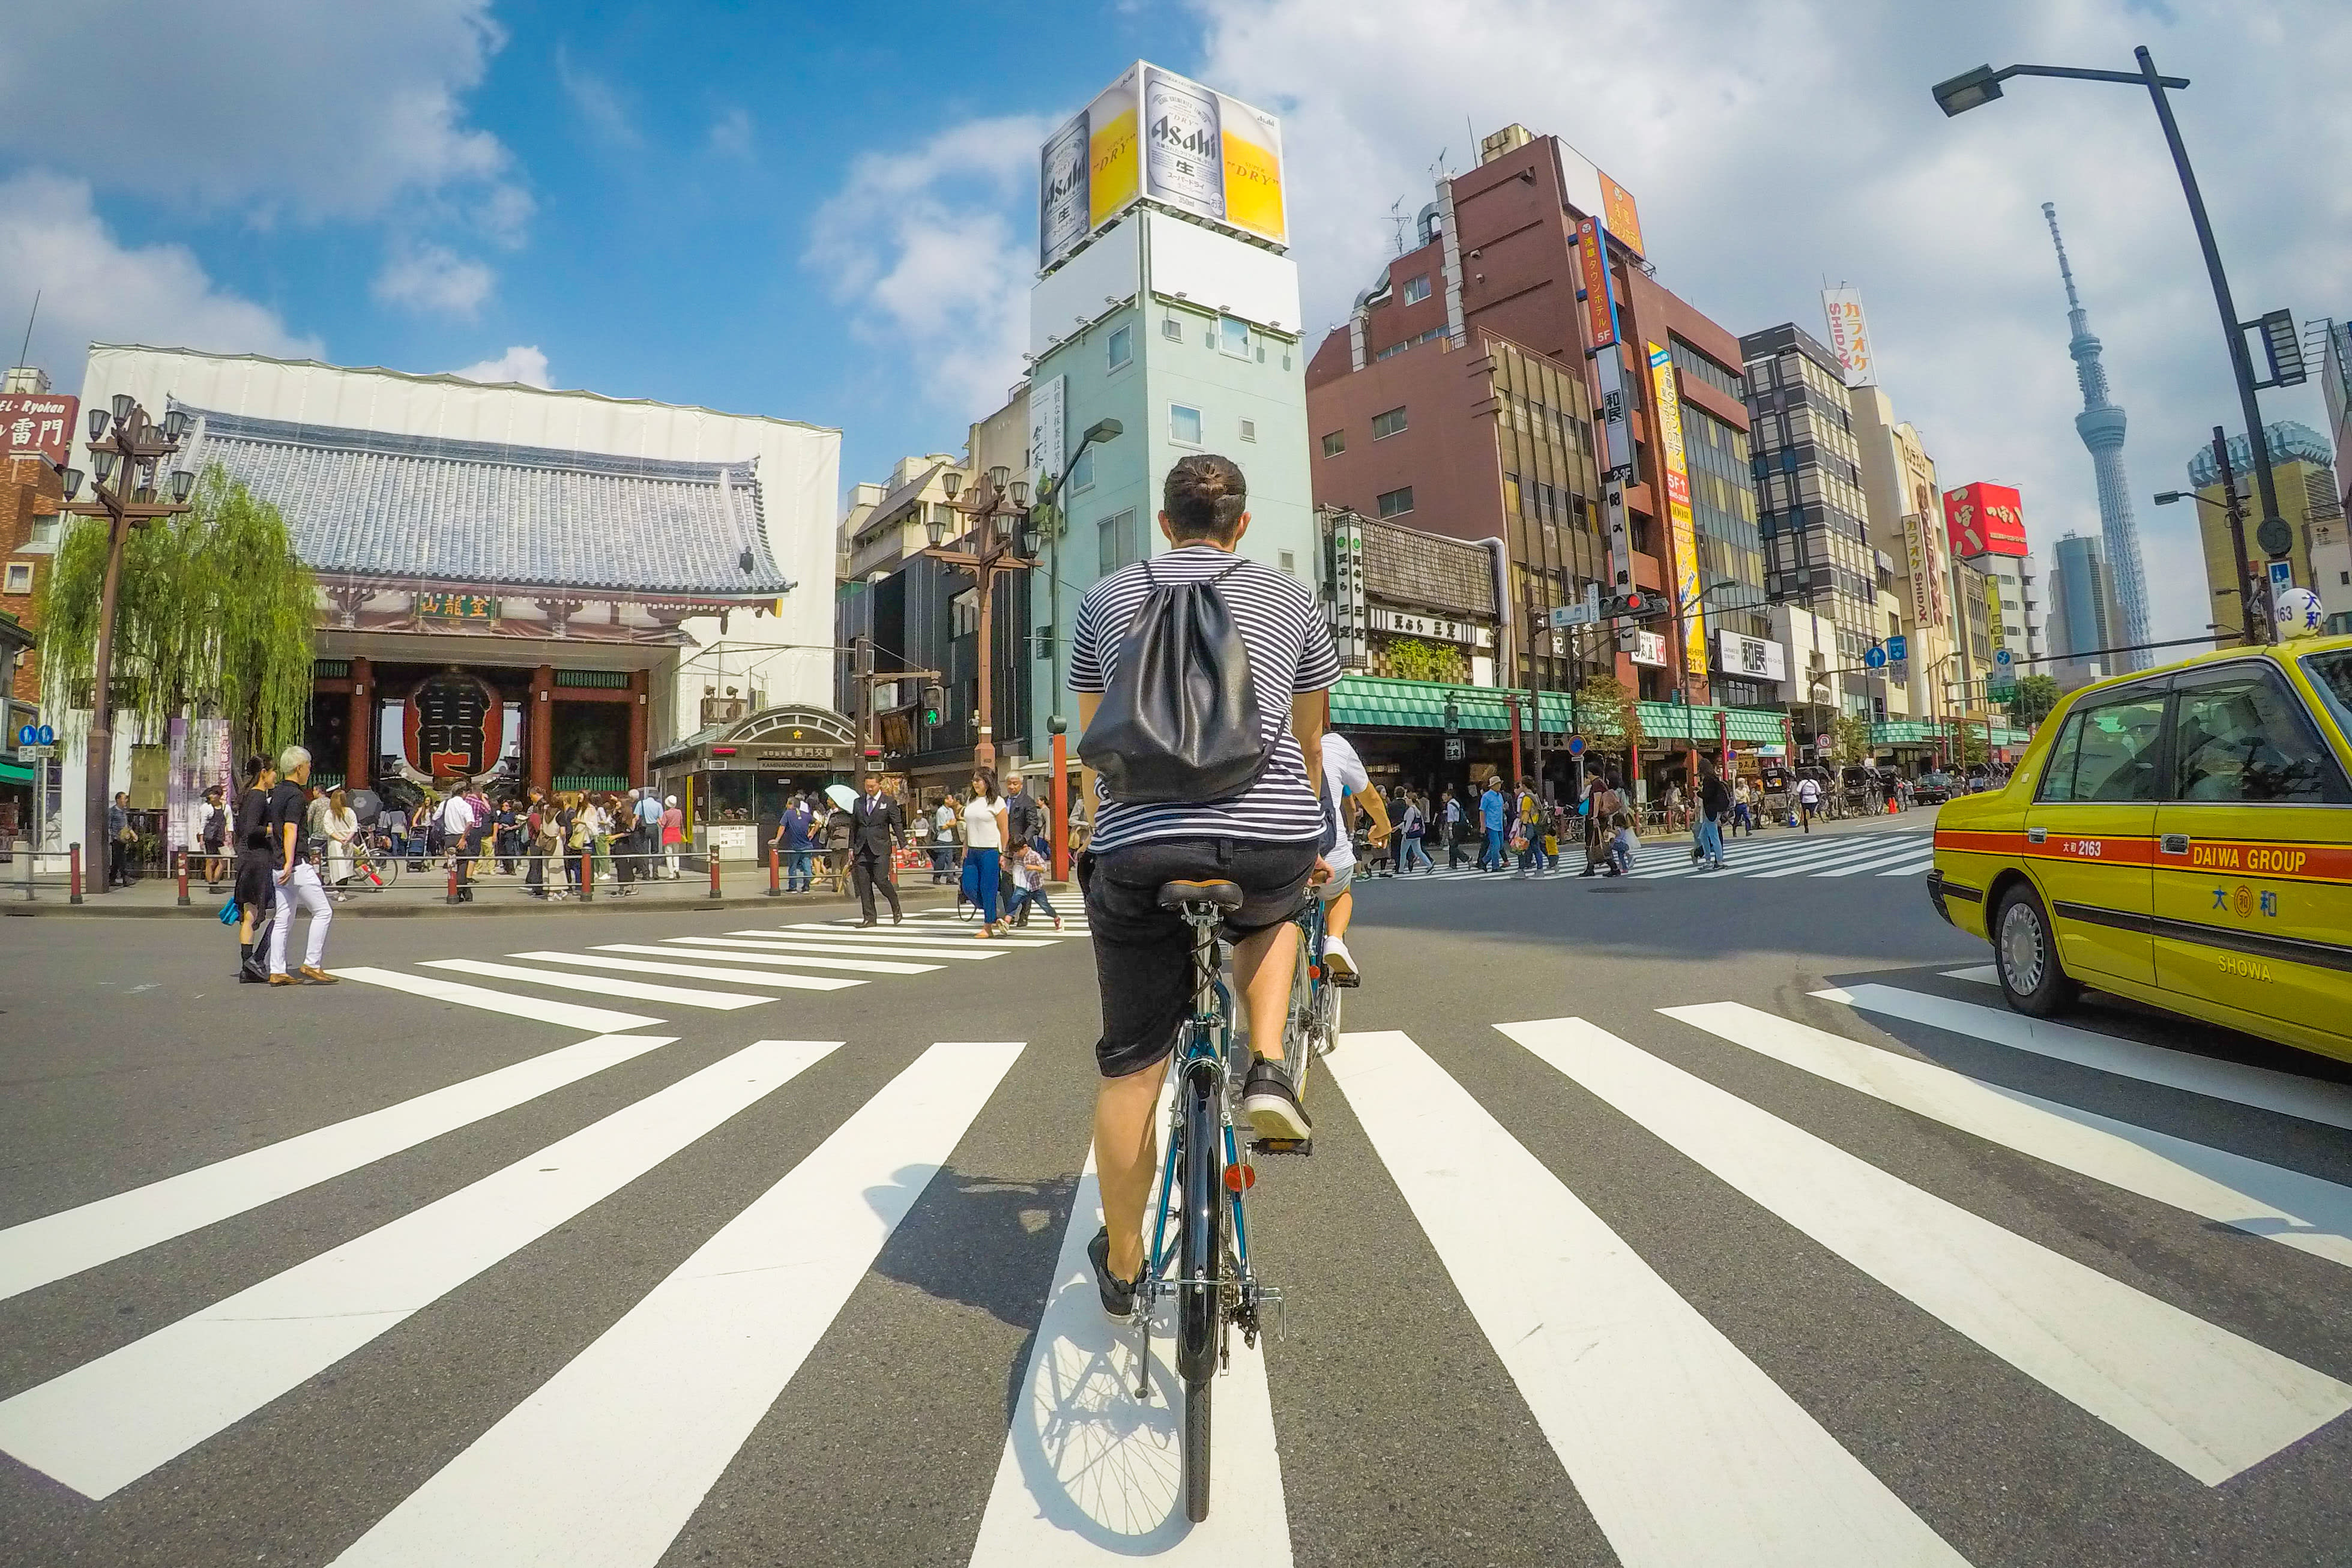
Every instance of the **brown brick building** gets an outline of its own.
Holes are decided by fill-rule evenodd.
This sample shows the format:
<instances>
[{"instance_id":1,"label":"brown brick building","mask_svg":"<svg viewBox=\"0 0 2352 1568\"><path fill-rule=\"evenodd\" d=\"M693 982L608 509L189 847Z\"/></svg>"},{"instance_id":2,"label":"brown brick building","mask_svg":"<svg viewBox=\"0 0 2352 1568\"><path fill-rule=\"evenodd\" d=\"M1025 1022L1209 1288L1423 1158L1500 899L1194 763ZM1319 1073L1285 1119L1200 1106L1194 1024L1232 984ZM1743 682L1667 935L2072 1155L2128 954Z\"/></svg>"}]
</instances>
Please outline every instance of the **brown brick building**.
<instances>
[{"instance_id":1,"label":"brown brick building","mask_svg":"<svg viewBox=\"0 0 2352 1568\"><path fill-rule=\"evenodd\" d=\"M1705 604L1706 629L1769 637L1737 337L1654 280L1630 197L1556 139L1511 127L1486 139L1484 163L1444 181L1421 218L1420 246L1391 261L1344 326L1326 337L1306 373L1317 500L1458 538L1504 540L1514 591L1505 607L1501 681L1562 690L1586 674L1610 670L1654 700L1682 688L1691 702L1765 706L1772 692L1685 668L1680 628L1659 624L1666 646L1622 654L1591 633L1582 647L1544 626L1546 612L1611 579L1600 499L1599 375L1589 359L1576 258L1576 225L1594 190L1613 191L1610 247L1638 480L1627 489L1634 585L1662 591L1672 581L1647 347L1668 351L1681 409L1701 581L1732 580Z\"/></svg>"},{"instance_id":2,"label":"brown brick building","mask_svg":"<svg viewBox=\"0 0 2352 1568\"><path fill-rule=\"evenodd\" d=\"M37 630L36 600L53 557L63 504L62 487L55 468L38 457L20 456L0 458L0 613L10 615L27 631ZM14 685L6 694L15 703L37 704L39 679L37 659L29 653L17 662ZM11 744L16 725L30 720L11 718L7 730Z\"/></svg>"}]
</instances>

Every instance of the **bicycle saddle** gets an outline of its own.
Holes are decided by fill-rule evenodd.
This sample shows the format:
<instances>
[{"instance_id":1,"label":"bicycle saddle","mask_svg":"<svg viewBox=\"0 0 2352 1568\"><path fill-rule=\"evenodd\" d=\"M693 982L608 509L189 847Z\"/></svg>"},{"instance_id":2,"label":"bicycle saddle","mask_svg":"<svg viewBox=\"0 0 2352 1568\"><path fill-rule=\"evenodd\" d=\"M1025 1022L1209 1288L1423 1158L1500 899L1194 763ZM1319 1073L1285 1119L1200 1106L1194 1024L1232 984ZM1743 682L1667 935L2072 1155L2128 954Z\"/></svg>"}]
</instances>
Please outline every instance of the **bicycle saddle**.
<instances>
[{"instance_id":1,"label":"bicycle saddle","mask_svg":"<svg viewBox=\"0 0 2352 1568\"><path fill-rule=\"evenodd\" d=\"M1161 909L1177 910L1188 904L1205 902L1228 912L1239 909L1244 901L1244 893L1235 883L1221 879L1177 879L1164 883L1158 893L1158 904Z\"/></svg>"}]
</instances>

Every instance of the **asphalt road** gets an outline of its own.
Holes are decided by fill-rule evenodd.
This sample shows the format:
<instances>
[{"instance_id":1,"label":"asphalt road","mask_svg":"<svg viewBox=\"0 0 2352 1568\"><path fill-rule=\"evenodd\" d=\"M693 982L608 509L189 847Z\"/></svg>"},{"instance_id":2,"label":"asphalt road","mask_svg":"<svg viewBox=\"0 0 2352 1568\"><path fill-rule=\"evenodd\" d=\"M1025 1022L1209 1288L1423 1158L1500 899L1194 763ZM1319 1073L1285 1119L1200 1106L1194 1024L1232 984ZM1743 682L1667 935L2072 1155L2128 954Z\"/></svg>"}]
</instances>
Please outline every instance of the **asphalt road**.
<instances>
[{"instance_id":1,"label":"asphalt road","mask_svg":"<svg viewBox=\"0 0 2352 1568\"><path fill-rule=\"evenodd\" d=\"M286 992L235 984L219 930L179 921L12 921L0 994L0 1563L31 1564L1062 1564L1155 1555L1233 1564L2048 1565L2343 1564L2352 1542L2352 1073L2095 995L2066 1029L2026 1031L1973 971L1990 956L1934 917L1916 868L1924 815L1734 842L1730 875L1699 878L1658 847L1631 881L1445 876L1372 881L1360 893L1349 1037L1309 1083L1315 1155L1263 1161L1248 1215L1258 1268L1286 1293L1280 1331L1219 1382L1215 1512L1182 1526L1167 1399L1135 1400L1133 1335L1105 1327L1076 1253L1097 1226L1087 1151L1095 976L1084 934L995 951L919 916L877 943L736 910L346 923L328 965L372 978Z\"/></svg>"}]
</instances>

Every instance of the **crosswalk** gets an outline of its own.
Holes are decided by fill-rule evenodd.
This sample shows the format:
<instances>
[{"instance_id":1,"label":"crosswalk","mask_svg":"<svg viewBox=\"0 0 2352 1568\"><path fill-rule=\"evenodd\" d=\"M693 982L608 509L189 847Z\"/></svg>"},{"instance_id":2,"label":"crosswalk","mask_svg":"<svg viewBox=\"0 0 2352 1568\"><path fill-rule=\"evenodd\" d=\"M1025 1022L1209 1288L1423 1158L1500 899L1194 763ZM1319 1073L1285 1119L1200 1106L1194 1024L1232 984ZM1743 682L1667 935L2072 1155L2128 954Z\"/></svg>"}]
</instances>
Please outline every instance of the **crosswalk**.
<instances>
[{"instance_id":1,"label":"crosswalk","mask_svg":"<svg viewBox=\"0 0 2352 1568\"><path fill-rule=\"evenodd\" d=\"M676 1021L678 1012L730 1012L761 1006L793 992L829 993L1002 959L1087 938L1085 920L1066 918L1059 930L1042 919L996 940L974 940L975 924L939 911L911 915L902 923L865 930L852 921L808 921L727 932L598 942L576 949L531 948L491 958L463 956L421 960L411 969L360 964L336 970L344 978L419 997L597 1035L624 1035ZM572 994L591 994L614 1005L572 1000ZM635 1011L617 1004L659 1007L659 1014Z\"/></svg>"},{"instance_id":2,"label":"crosswalk","mask_svg":"<svg viewBox=\"0 0 2352 1568\"><path fill-rule=\"evenodd\" d=\"M1970 1390L1991 1430L2025 1420L2015 1402L2042 1397L2172 1477L2187 1509L2352 1414L2352 1385L2242 1321L2223 1324L1936 1191L1933 1176L1825 1134L1840 1114L1791 1120L1790 1086L1932 1131L1937 1142L2079 1177L2298 1268L2352 1268L2352 1189L2273 1159L2071 1104L2050 1087L2155 1089L2331 1136L2352 1131L2352 1087L2009 1013L1965 970L1824 987L1776 1005L1704 996L1603 1026L1576 1015L1349 1033L1328 1060L1324 1139L1358 1142L1400 1195L1434 1264L1394 1246L1365 1264L1413 1272L1433 1332L1474 1334L1624 1568L1964 1566L1947 1493L1882 1475L1850 1409L1825 1410L1782 1385L1764 1348L1728 1331L1609 1219L1606 1184L1572 1187L1528 1138L1528 1088L1635 1128L1779 1237L1746 1267L1819 1285L1825 1339L1846 1292L1875 1292L2013 1375ZM862 1094L662 1276L515 1404L450 1443L335 1549L344 1568L538 1563L655 1568L807 1369L888 1384L890 1366L826 1363L845 1308L919 1207L952 1223L960 1149L1025 1121L1011 1080L1033 1048L1024 1041L940 1040ZM401 1342L411 1322L745 1115L834 1101L857 1048L831 1039L762 1039L722 1056L481 1177L0 1399L0 1451L94 1503L149 1485L203 1499L223 1435L270 1425L289 1395L332 1405L336 1367ZM1100 1215L1081 1126L1066 1152L1079 1174L1054 1263L1001 1407L1002 1445L970 1457L959 1561L1034 1568L1149 1556L1286 1565L1294 1517L1323 1507L1285 1468L1302 1445L1357 1439L1287 1415L1267 1374L1286 1346L1234 1347L1217 1400L1216 1510L1202 1527L1183 1523L1167 1344L1154 1341L1156 1404L1137 1402L1135 1336L1100 1317L1085 1249ZM0 1300L37 1292L338 1178L366 1182L376 1163L628 1064L661 1064L674 1037L611 1032L148 1185L0 1230ZM763 973L759 944L843 954L866 936L812 923L704 940L593 948L626 970L583 969L605 994L669 1008L674 983ZM2032 1094L1888 1041L1885 1022L2000 1051L2037 1072ZM566 957L551 949L434 967L486 981ZM1262 1247L1260 1265L1299 1298L1344 1297L1347 1279L1291 1278ZM1305 1194L1269 1183L1277 1215ZM1481 1098L1499 1071L1519 1092ZM617 991L613 973L662 975Z\"/></svg>"},{"instance_id":3,"label":"crosswalk","mask_svg":"<svg viewBox=\"0 0 2352 1568\"><path fill-rule=\"evenodd\" d=\"M1760 840L1748 837L1727 839L1725 863L1719 869L1691 862L1687 845L1679 840L1644 846L1636 853L1632 880L1643 881L1689 879L1880 877L1897 878L1924 875L1933 865L1933 833L1929 830L1830 835L1780 834ZM1398 885L1507 886L1526 880L1595 886L1608 879L1582 877L1581 846L1570 846L1562 857L1562 868L1539 878L1519 879L1514 857L1503 872L1484 872L1473 867L1444 868L1386 878L1359 879L1360 885L1376 889Z\"/></svg>"}]
</instances>

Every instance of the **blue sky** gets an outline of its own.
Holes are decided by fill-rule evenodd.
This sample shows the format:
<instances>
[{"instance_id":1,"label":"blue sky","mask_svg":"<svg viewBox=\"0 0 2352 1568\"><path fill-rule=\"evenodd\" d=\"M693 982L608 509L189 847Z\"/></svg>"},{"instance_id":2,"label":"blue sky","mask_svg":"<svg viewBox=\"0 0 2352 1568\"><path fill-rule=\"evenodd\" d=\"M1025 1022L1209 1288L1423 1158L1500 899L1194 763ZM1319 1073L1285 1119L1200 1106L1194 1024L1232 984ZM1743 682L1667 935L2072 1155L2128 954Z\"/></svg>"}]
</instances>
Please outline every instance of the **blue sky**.
<instances>
[{"instance_id":1,"label":"blue sky","mask_svg":"<svg viewBox=\"0 0 2352 1568\"><path fill-rule=\"evenodd\" d=\"M33 356L72 391L92 338L294 354L424 371L467 369L841 426L844 482L881 477L901 453L954 448L1015 377L1034 244L1034 151L1040 133L1139 56L1179 68L1285 117L1295 244L1312 331L1337 321L1390 251L1389 207L1428 200L1433 170L1472 162L1471 137L1515 120L1570 140L1636 194L1661 280L1737 332L1792 319L1818 332L1822 279L1862 288L1897 416L1916 421L1948 487L1983 478L2019 485L2036 544L2097 525L2059 287L2039 204L2054 199L2130 436L2133 489L2171 489L2211 423L2234 421L2218 324L2147 99L2130 89L2017 82L2000 104L1947 121L1926 87L1982 60L2130 66L2134 43L2196 82L2179 105L2245 315L2284 305L2302 320L2352 312L2352 100L2341 89L2352 12L2341 0L1125 0L1118 4L554 5L500 0L211 0L203 7L92 0L22 12L0 38L0 331L19 332L34 288L47 289ZM2159 635L2185 636L2209 618L2189 509L2140 507ZM86 86L127 28L150 41L120 72L118 99L93 115ZM2322 421L2309 389L2265 396L2266 417Z\"/></svg>"}]
</instances>

